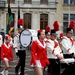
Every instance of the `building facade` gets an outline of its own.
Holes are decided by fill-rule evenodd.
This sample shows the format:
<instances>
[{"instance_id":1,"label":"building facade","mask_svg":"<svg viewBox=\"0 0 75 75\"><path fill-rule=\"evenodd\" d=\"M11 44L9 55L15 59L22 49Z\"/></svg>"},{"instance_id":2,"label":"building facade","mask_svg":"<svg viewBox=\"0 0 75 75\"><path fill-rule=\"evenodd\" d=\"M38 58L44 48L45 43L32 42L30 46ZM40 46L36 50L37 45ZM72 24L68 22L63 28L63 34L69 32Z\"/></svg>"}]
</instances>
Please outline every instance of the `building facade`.
<instances>
[{"instance_id":1,"label":"building facade","mask_svg":"<svg viewBox=\"0 0 75 75\"><path fill-rule=\"evenodd\" d=\"M14 21L14 32L16 32L17 28L18 13L18 6L20 9L20 18L24 19L24 27L23 25L24 29L35 29L33 30L40 29L46 29L44 28L48 25L52 28L53 28L53 24L55 20L57 20L56 16L57 10L57 6L58 0L10 0L11 13L12 12L13 13ZM4 7L0 6L0 25L0 29L4 29L6 32L6 27L8 20L7 14L8 12L8 0L5 0L5 4ZM2 0L0 0L0 2L4 1ZM0 4L1 5L3 3Z\"/></svg>"},{"instance_id":2,"label":"building facade","mask_svg":"<svg viewBox=\"0 0 75 75\"><path fill-rule=\"evenodd\" d=\"M58 0L57 10L57 14L56 17L60 24L60 30L61 30L65 33L66 32L66 28L67 28L71 20L74 20L75 22L75 0ZM75 34L75 29L74 32Z\"/></svg>"}]
</instances>

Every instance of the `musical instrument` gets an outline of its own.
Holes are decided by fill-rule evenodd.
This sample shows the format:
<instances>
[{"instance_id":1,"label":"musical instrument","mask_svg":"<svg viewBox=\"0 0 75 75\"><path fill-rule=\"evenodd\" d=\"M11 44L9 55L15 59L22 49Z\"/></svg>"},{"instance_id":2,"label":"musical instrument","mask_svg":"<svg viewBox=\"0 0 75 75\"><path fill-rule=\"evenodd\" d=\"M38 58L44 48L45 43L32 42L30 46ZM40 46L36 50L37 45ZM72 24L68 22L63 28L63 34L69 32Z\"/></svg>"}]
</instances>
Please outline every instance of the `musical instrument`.
<instances>
[{"instance_id":1,"label":"musical instrument","mask_svg":"<svg viewBox=\"0 0 75 75\"><path fill-rule=\"evenodd\" d=\"M68 59L64 59L60 60L60 63L65 63L69 65L69 63L71 63L75 62L75 59L73 58L66 58Z\"/></svg>"},{"instance_id":2,"label":"musical instrument","mask_svg":"<svg viewBox=\"0 0 75 75\"><path fill-rule=\"evenodd\" d=\"M31 41L31 38L32 36L30 31L28 30L24 30L20 33L20 37L19 37L21 45L24 47L30 46L29 45Z\"/></svg>"}]
</instances>

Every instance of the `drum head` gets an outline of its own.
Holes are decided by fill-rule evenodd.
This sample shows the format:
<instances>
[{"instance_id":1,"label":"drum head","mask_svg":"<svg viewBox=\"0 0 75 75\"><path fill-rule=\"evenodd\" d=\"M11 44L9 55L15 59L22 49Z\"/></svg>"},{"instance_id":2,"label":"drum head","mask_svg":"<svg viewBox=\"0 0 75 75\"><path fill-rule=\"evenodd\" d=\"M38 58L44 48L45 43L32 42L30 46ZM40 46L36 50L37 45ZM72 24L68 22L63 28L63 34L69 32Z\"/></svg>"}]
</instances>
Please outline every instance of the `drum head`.
<instances>
[{"instance_id":1,"label":"drum head","mask_svg":"<svg viewBox=\"0 0 75 75\"><path fill-rule=\"evenodd\" d=\"M23 30L20 35L20 42L23 47L26 47L30 44L31 40L31 32L28 30Z\"/></svg>"}]
</instances>

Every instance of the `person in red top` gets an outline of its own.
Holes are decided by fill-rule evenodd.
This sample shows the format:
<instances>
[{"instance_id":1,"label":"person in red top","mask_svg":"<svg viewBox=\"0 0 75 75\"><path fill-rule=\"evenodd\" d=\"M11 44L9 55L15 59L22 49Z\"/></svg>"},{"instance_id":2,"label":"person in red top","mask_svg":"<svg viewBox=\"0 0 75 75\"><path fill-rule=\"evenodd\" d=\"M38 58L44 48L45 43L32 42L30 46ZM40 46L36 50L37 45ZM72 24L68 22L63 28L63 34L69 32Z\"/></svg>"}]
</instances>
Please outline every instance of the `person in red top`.
<instances>
[{"instance_id":1,"label":"person in red top","mask_svg":"<svg viewBox=\"0 0 75 75\"><path fill-rule=\"evenodd\" d=\"M43 75L43 69L49 64L50 64L47 57L46 46L45 41L44 43L45 33L43 30L38 30L38 35L37 33L38 38L39 39L32 42L31 51L31 57L30 66L33 67L37 75Z\"/></svg>"},{"instance_id":2,"label":"person in red top","mask_svg":"<svg viewBox=\"0 0 75 75\"><path fill-rule=\"evenodd\" d=\"M5 37L5 41L2 45L1 48L1 57L5 64L5 68L4 69L1 73L3 75L8 75L9 62L10 61L14 59L14 58L11 45L10 46L10 42L11 40L9 35L8 35L6 36Z\"/></svg>"}]
</instances>

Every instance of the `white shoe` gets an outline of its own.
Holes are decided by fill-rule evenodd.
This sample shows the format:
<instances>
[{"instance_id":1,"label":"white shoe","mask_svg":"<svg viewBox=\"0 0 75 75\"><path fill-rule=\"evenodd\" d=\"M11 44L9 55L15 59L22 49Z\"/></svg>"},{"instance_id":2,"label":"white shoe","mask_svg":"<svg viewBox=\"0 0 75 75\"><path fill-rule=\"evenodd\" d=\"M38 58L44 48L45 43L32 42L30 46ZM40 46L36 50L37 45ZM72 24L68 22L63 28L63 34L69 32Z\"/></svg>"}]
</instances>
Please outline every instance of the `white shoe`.
<instances>
[{"instance_id":1,"label":"white shoe","mask_svg":"<svg viewBox=\"0 0 75 75\"><path fill-rule=\"evenodd\" d=\"M5 70L4 70L0 73L3 75L5 75Z\"/></svg>"}]
</instances>

